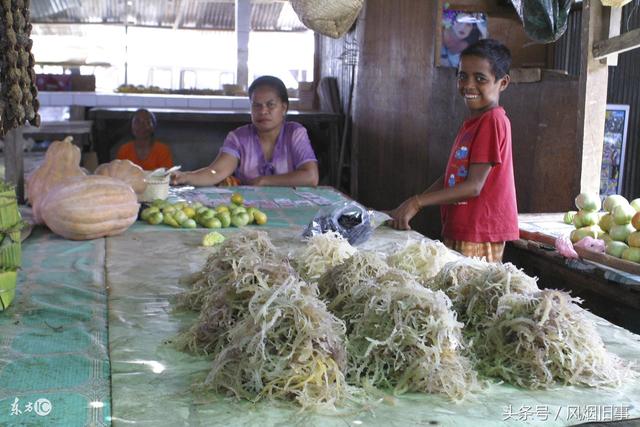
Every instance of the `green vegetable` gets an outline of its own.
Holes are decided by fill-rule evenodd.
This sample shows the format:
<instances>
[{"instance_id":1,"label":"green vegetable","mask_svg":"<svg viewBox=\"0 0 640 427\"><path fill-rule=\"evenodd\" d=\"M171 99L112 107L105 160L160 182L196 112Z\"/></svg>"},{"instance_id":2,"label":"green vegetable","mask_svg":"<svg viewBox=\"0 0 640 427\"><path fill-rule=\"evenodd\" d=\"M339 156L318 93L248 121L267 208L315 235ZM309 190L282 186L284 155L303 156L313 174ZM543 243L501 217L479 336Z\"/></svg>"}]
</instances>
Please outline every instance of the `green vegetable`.
<instances>
[{"instance_id":1,"label":"green vegetable","mask_svg":"<svg viewBox=\"0 0 640 427\"><path fill-rule=\"evenodd\" d=\"M208 247L214 246L223 242L224 242L225 238L223 235L218 232L210 232L203 237L202 241L202 245Z\"/></svg>"}]
</instances>

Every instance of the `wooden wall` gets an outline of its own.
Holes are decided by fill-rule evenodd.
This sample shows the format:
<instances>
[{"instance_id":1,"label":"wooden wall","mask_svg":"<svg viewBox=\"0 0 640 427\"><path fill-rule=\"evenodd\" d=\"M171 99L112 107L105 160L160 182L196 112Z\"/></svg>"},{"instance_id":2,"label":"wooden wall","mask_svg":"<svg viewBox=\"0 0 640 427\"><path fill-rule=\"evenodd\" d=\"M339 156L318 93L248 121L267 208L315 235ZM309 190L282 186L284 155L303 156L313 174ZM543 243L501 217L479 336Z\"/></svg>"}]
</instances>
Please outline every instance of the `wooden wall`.
<instances>
[{"instance_id":1,"label":"wooden wall","mask_svg":"<svg viewBox=\"0 0 640 427\"><path fill-rule=\"evenodd\" d=\"M381 0L368 0L357 25L359 56L355 92L353 149L355 153L353 167L357 172L357 193L353 195L363 203L377 209L390 209L412 194L420 192L443 173L453 139L466 114L466 108L455 87L455 69L434 67L434 57L437 52L438 11L436 2L419 0L392 2ZM500 99L512 121L513 145L519 208L521 212L544 212L567 210L580 188L575 178L578 166L576 144L577 81L573 78L544 74L541 82L512 84ZM318 45L321 56L320 75L340 71L335 53L341 42L321 37ZM431 208L421 213L414 221L413 227L431 237L440 237L439 209Z\"/></svg>"}]
</instances>

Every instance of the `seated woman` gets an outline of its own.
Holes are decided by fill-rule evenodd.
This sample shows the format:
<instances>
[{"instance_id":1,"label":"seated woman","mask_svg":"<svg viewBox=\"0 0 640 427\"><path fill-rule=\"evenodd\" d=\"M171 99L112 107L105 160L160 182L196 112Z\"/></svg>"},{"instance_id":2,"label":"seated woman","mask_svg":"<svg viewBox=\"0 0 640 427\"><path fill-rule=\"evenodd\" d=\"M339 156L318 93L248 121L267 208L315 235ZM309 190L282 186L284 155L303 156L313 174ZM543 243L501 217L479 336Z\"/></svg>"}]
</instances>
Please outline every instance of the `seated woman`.
<instances>
[{"instance_id":1,"label":"seated woman","mask_svg":"<svg viewBox=\"0 0 640 427\"><path fill-rule=\"evenodd\" d=\"M117 153L116 158L123 160L127 159L140 166L145 170L153 170L161 167L168 168L173 167L173 162L171 152L167 145L155 140L154 133L156 126L156 119L152 112L145 109L138 109L133 115L131 123L131 130L135 139L121 146Z\"/></svg>"},{"instance_id":2,"label":"seated woman","mask_svg":"<svg viewBox=\"0 0 640 427\"><path fill-rule=\"evenodd\" d=\"M187 184L197 186L211 186L221 183L233 174L243 185L268 186L317 186L319 177L317 161L305 128L297 123L284 121L288 107L288 97L286 87L280 79L270 76L262 76L255 80L247 90L251 101L251 124L243 126L229 133L215 160L209 166L193 171L175 173L172 177L172 184Z\"/></svg>"}]
</instances>

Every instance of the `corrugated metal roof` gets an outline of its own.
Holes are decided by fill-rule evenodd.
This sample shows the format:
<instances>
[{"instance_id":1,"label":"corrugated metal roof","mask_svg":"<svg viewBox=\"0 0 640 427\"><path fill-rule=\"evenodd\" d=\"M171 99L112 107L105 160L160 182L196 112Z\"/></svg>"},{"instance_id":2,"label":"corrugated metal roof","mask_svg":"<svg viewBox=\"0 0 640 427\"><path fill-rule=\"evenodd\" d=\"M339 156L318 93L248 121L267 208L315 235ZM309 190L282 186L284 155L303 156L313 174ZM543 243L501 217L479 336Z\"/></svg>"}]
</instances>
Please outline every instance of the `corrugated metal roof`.
<instances>
[{"instance_id":1,"label":"corrugated metal roof","mask_svg":"<svg viewBox=\"0 0 640 427\"><path fill-rule=\"evenodd\" d=\"M91 23L124 24L143 26L153 26L191 29L234 30L235 14L235 2L228 0L31 0L31 20L35 23ZM278 0L251 0L251 30L280 31L302 31L306 29L297 17L288 1Z\"/></svg>"}]
</instances>

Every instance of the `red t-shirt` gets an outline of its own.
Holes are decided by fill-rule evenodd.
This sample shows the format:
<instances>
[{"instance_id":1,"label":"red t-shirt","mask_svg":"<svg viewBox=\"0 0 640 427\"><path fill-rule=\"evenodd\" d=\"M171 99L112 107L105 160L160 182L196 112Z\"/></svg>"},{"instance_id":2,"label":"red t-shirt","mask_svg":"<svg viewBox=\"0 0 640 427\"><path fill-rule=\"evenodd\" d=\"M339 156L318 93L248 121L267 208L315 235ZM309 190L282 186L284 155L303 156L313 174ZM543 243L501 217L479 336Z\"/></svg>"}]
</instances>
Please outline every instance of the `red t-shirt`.
<instances>
[{"instance_id":1,"label":"red t-shirt","mask_svg":"<svg viewBox=\"0 0 640 427\"><path fill-rule=\"evenodd\" d=\"M451 151L444 178L445 188L454 186L467 178L469 165L475 163L491 163L492 167L479 196L458 203L441 206L443 225L443 237L458 241L481 242L498 242L518 239L519 235L515 187L513 170L510 122L503 108L498 106L479 116L466 120L459 131Z\"/></svg>"}]
</instances>

